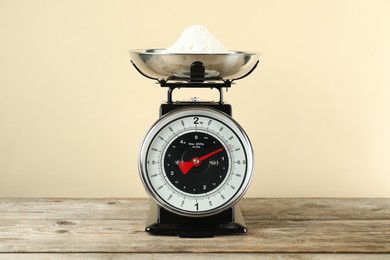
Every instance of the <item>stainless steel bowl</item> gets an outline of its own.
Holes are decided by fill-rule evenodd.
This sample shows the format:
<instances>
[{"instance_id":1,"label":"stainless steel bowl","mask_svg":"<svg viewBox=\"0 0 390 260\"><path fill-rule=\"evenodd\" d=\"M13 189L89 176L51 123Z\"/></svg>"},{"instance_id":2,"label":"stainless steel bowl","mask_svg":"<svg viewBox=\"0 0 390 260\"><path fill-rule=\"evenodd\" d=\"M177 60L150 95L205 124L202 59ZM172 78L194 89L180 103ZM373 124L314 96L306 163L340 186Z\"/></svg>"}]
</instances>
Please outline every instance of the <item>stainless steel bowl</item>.
<instances>
[{"instance_id":1,"label":"stainless steel bowl","mask_svg":"<svg viewBox=\"0 0 390 260\"><path fill-rule=\"evenodd\" d=\"M131 50L130 55L133 62L140 71L149 77L161 80L166 80L173 77L186 79L190 77L190 67L193 62L198 61L202 62L205 67L205 80L218 77L225 80L231 80L239 78L248 73L256 64L259 57L259 53L252 53L233 51L227 53L213 54L171 53L166 53L161 49L150 49L146 50Z\"/></svg>"}]
</instances>

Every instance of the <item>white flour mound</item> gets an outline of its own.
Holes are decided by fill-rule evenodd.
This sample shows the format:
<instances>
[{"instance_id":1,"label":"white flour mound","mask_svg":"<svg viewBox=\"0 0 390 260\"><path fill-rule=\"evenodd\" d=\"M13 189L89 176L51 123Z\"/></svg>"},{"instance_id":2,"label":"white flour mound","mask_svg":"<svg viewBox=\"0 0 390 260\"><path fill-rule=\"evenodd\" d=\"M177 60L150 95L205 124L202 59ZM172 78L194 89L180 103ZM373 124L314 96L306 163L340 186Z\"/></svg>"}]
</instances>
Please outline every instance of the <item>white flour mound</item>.
<instances>
[{"instance_id":1,"label":"white flour mound","mask_svg":"<svg viewBox=\"0 0 390 260\"><path fill-rule=\"evenodd\" d=\"M230 51L216 38L204 27L199 25L194 25L185 29L182 33L179 39L171 46L163 51L165 53L190 53L207 54L226 53Z\"/></svg>"}]
</instances>

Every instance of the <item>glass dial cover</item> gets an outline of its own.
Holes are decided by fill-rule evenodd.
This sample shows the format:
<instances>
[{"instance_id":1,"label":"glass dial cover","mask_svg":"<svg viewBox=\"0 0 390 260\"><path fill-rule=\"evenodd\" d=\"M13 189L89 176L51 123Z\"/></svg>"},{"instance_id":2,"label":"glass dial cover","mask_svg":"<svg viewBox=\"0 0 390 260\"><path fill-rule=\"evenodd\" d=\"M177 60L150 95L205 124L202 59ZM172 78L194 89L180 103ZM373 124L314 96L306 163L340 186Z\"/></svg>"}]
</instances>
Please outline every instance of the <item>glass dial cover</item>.
<instances>
[{"instance_id":1,"label":"glass dial cover","mask_svg":"<svg viewBox=\"0 0 390 260\"><path fill-rule=\"evenodd\" d=\"M174 213L185 216L209 216L220 212L234 205L243 196L249 185L253 172L253 153L251 144L245 132L236 121L224 113L211 108L199 107L188 107L175 110L163 116L153 125L144 138L139 155L139 170L141 179L149 195L161 206Z\"/></svg>"}]
</instances>

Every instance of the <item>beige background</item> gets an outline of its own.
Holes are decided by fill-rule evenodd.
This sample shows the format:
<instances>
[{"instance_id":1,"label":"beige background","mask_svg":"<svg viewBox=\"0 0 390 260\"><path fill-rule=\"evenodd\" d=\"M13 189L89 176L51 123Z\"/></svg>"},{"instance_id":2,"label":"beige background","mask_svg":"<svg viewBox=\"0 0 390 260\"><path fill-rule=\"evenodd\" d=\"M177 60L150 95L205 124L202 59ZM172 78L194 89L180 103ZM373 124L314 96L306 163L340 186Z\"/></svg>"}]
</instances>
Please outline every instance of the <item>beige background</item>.
<instances>
[{"instance_id":1,"label":"beige background","mask_svg":"<svg viewBox=\"0 0 390 260\"><path fill-rule=\"evenodd\" d=\"M254 179L247 193L248 197L390 197L390 1L327 0L263 1L197 1L197 5L182 1L158 1L36 0L32 1L0 0L0 196L125 197L147 197L139 178L137 168L137 152L143 136L158 116L159 104L166 98L165 90L139 75L130 64L127 50L138 48L163 48L172 44L187 26L201 23L230 49L262 52L261 66L249 77L238 82L226 95L226 100L233 106L234 116L246 130L253 143L256 161ZM181 91L174 97L187 99L199 95L203 100L216 99L216 92Z\"/></svg>"}]
</instances>

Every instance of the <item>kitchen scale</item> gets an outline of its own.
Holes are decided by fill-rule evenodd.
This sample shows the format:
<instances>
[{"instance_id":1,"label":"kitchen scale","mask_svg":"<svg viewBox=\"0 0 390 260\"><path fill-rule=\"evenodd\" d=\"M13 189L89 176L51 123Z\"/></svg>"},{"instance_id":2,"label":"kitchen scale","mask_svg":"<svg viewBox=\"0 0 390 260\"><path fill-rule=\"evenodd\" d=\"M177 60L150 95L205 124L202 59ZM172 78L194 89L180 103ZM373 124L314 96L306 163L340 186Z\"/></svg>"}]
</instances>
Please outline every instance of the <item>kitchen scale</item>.
<instances>
[{"instance_id":1,"label":"kitchen scale","mask_svg":"<svg viewBox=\"0 0 390 260\"><path fill-rule=\"evenodd\" d=\"M146 231L156 235L173 235L183 237L211 237L219 235L241 234L247 231L240 209L237 203L247 190L253 174L254 157L251 144L245 132L233 118L231 105L224 102L223 90L231 87L234 81L244 78L254 71L258 63L258 53L232 52L220 54L172 54L156 49L136 50L130 52L132 64L140 74L155 81L162 87L167 88L167 101L160 106L160 116L147 133L142 143L139 155L139 171L141 179L149 195L153 200L147 222ZM195 98L190 101L173 101L172 95L174 90L181 88L202 88L217 89L219 93L219 101L200 102Z\"/></svg>"}]
</instances>

